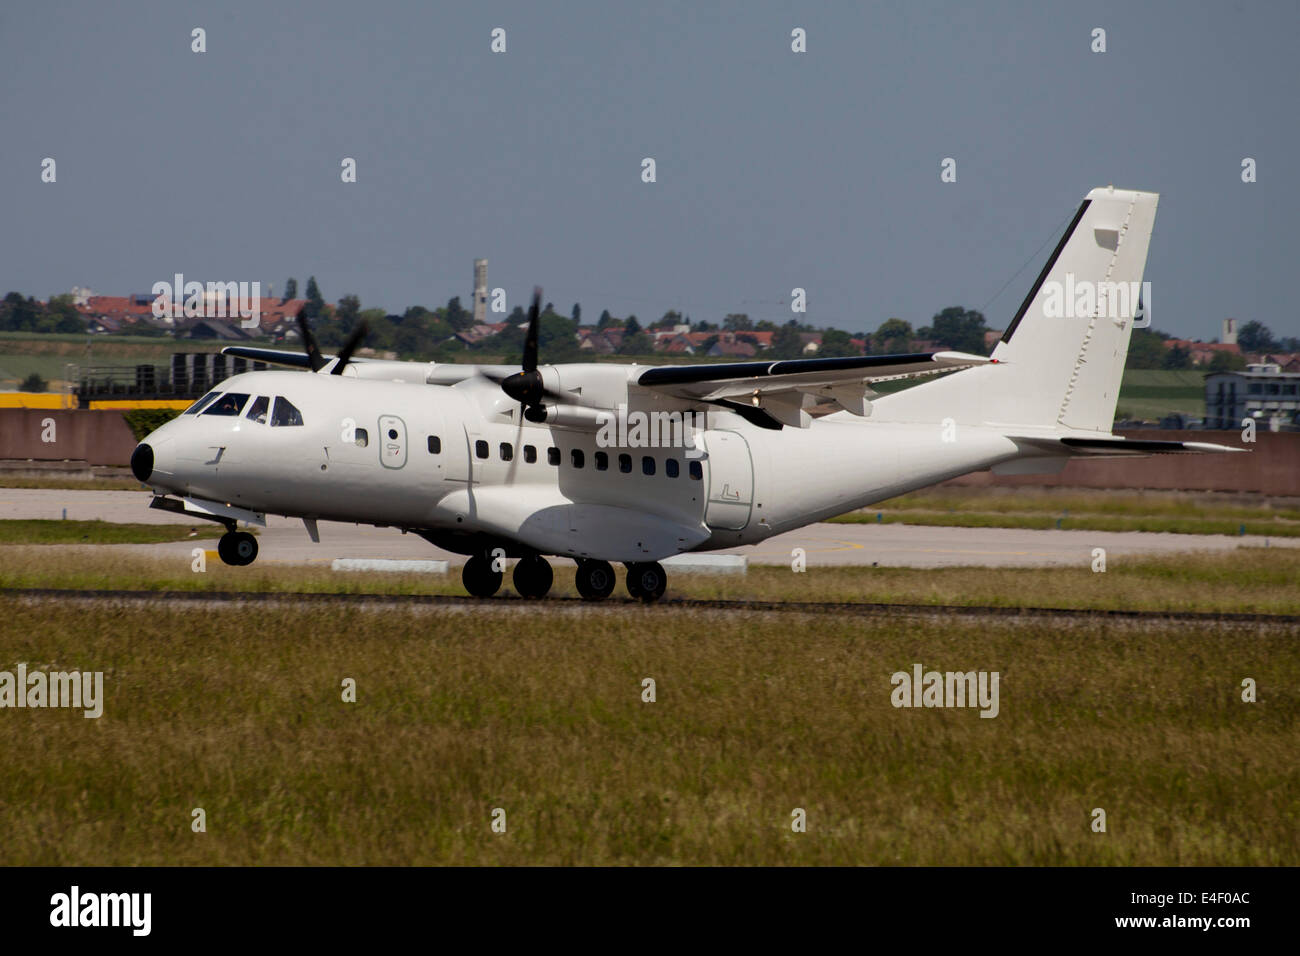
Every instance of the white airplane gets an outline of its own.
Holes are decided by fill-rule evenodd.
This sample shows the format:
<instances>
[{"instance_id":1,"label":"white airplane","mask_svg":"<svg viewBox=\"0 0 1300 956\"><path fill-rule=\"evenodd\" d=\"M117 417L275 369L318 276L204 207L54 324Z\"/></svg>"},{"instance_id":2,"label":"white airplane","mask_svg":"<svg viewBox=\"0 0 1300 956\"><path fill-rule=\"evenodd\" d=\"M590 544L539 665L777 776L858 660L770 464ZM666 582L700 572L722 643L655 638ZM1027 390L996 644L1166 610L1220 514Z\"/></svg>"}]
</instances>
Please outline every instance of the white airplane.
<instances>
[{"instance_id":1,"label":"white airplane","mask_svg":"<svg viewBox=\"0 0 1300 956\"><path fill-rule=\"evenodd\" d=\"M152 506L224 523L218 552L228 564L247 565L257 556L257 540L236 522L264 525L267 513L301 518L314 542L319 519L396 527L467 558L462 579L470 594L486 598L500 589L505 558L516 558L513 586L524 597L541 598L553 583L548 555L575 559L578 591L587 599L604 599L615 585L612 561L626 564L628 593L648 603L665 593L664 557L749 544L969 472L1055 472L1073 457L1236 451L1217 444L1123 439L1110 433L1137 302L1158 199L1157 194L1108 188L1091 190L990 357L950 352L652 367L610 364L538 365L538 295L532 301L522 368L352 359L365 330L359 327L336 358L323 357L300 316L306 354L228 346L226 354L305 370L237 373L145 439L132 454L132 472L155 491ZM893 394L877 394L873 382L949 372Z\"/></svg>"}]
</instances>

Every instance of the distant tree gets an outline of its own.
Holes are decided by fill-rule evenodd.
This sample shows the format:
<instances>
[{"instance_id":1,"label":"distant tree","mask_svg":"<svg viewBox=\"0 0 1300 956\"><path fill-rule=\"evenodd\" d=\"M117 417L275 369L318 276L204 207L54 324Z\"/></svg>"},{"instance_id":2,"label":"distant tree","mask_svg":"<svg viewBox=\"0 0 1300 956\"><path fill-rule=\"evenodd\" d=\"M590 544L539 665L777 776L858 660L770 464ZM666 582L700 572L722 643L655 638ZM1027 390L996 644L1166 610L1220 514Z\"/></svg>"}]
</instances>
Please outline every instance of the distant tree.
<instances>
[{"instance_id":1,"label":"distant tree","mask_svg":"<svg viewBox=\"0 0 1300 956\"><path fill-rule=\"evenodd\" d=\"M851 338L848 332L837 329L827 329L822 334L822 342L817 354L821 357L844 357L858 354L857 350L851 343Z\"/></svg>"},{"instance_id":2,"label":"distant tree","mask_svg":"<svg viewBox=\"0 0 1300 956\"><path fill-rule=\"evenodd\" d=\"M19 390L25 392L46 392L48 382L36 372L32 372L24 379L19 386Z\"/></svg>"},{"instance_id":3,"label":"distant tree","mask_svg":"<svg viewBox=\"0 0 1300 956\"><path fill-rule=\"evenodd\" d=\"M1261 352L1276 351L1278 345L1271 331L1268 327L1257 321L1252 320L1242 325L1238 331L1237 342L1242 352Z\"/></svg>"},{"instance_id":4,"label":"distant tree","mask_svg":"<svg viewBox=\"0 0 1300 956\"><path fill-rule=\"evenodd\" d=\"M946 308L932 318L930 336L925 336L936 340L940 344L954 350L975 354L985 354L984 333L988 330L983 313L958 306Z\"/></svg>"},{"instance_id":5,"label":"distant tree","mask_svg":"<svg viewBox=\"0 0 1300 956\"><path fill-rule=\"evenodd\" d=\"M1216 351L1207 368L1213 372L1239 370L1244 369L1246 364L1244 356L1226 351Z\"/></svg>"},{"instance_id":6,"label":"distant tree","mask_svg":"<svg viewBox=\"0 0 1300 956\"><path fill-rule=\"evenodd\" d=\"M1164 360L1167 349L1162 335L1154 330L1146 329L1133 329L1126 362L1126 368L1137 369L1156 369L1165 367Z\"/></svg>"},{"instance_id":7,"label":"distant tree","mask_svg":"<svg viewBox=\"0 0 1300 956\"><path fill-rule=\"evenodd\" d=\"M579 303L575 302L571 311L571 317L576 327L581 324L581 317L582 311Z\"/></svg>"},{"instance_id":8,"label":"distant tree","mask_svg":"<svg viewBox=\"0 0 1300 956\"><path fill-rule=\"evenodd\" d=\"M1190 351L1181 345L1177 345L1166 348L1162 361L1161 367L1168 370L1187 369L1192 367Z\"/></svg>"},{"instance_id":9,"label":"distant tree","mask_svg":"<svg viewBox=\"0 0 1300 956\"><path fill-rule=\"evenodd\" d=\"M768 354L777 359L790 359L800 357L803 352L804 344L800 336L798 324L795 320L791 319L787 324L781 327L774 333Z\"/></svg>"},{"instance_id":10,"label":"distant tree","mask_svg":"<svg viewBox=\"0 0 1300 956\"><path fill-rule=\"evenodd\" d=\"M544 356L543 360L548 363L566 361L576 356L578 343L576 334L577 324L575 320L551 312L540 316L539 325L539 352Z\"/></svg>"},{"instance_id":11,"label":"distant tree","mask_svg":"<svg viewBox=\"0 0 1300 956\"><path fill-rule=\"evenodd\" d=\"M599 329L605 329L611 322L613 317L611 315L608 310L603 310L600 315L596 327Z\"/></svg>"},{"instance_id":12,"label":"distant tree","mask_svg":"<svg viewBox=\"0 0 1300 956\"><path fill-rule=\"evenodd\" d=\"M903 320L896 318L889 318L876 331L873 336L873 341L877 349L884 354L897 354L907 352L910 346L910 341L913 337L913 330L910 324Z\"/></svg>"},{"instance_id":13,"label":"distant tree","mask_svg":"<svg viewBox=\"0 0 1300 956\"><path fill-rule=\"evenodd\" d=\"M624 330L624 339L635 336L641 332L641 325L634 314L628 317L623 326Z\"/></svg>"},{"instance_id":14,"label":"distant tree","mask_svg":"<svg viewBox=\"0 0 1300 956\"><path fill-rule=\"evenodd\" d=\"M341 297L338 301L335 315L343 335L350 334L360 315L360 298L353 294L349 294Z\"/></svg>"},{"instance_id":15,"label":"distant tree","mask_svg":"<svg viewBox=\"0 0 1300 956\"><path fill-rule=\"evenodd\" d=\"M759 321L752 326L755 331L766 331L775 332L779 328L778 324L770 320L765 319Z\"/></svg>"},{"instance_id":16,"label":"distant tree","mask_svg":"<svg viewBox=\"0 0 1300 956\"><path fill-rule=\"evenodd\" d=\"M749 330L753 329L753 325L749 316L743 313L733 313L725 316L722 324L723 330L734 331Z\"/></svg>"},{"instance_id":17,"label":"distant tree","mask_svg":"<svg viewBox=\"0 0 1300 956\"><path fill-rule=\"evenodd\" d=\"M657 329L669 330L682 322L682 317L680 312L670 309L664 313L662 317L651 327Z\"/></svg>"},{"instance_id":18,"label":"distant tree","mask_svg":"<svg viewBox=\"0 0 1300 956\"><path fill-rule=\"evenodd\" d=\"M462 307L459 296L454 296L448 301L443 318L454 331L462 331L471 327L474 323L473 314Z\"/></svg>"},{"instance_id":19,"label":"distant tree","mask_svg":"<svg viewBox=\"0 0 1300 956\"><path fill-rule=\"evenodd\" d=\"M290 277L285 283L284 300L290 300L296 298L298 291L298 284L296 278Z\"/></svg>"},{"instance_id":20,"label":"distant tree","mask_svg":"<svg viewBox=\"0 0 1300 956\"><path fill-rule=\"evenodd\" d=\"M310 275L306 289L306 296L307 302L305 308L306 317L310 319L316 319L323 313L325 304L315 277Z\"/></svg>"}]
</instances>

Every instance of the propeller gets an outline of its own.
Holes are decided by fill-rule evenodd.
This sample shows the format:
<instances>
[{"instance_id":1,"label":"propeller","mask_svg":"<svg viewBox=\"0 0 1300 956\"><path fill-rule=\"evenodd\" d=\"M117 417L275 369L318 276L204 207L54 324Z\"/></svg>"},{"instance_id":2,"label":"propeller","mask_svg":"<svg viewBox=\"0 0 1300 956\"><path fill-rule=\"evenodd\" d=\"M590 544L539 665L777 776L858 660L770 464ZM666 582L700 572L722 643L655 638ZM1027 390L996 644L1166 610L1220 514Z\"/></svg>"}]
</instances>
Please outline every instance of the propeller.
<instances>
[{"instance_id":1,"label":"propeller","mask_svg":"<svg viewBox=\"0 0 1300 956\"><path fill-rule=\"evenodd\" d=\"M341 375L344 368L351 359L354 352L368 333L368 323L363 318L358 323L340 351L337 361L330 371L331 375Z\"/></svg>"},{"instance_id":2,"label":"propeller","mask_svg":"<svg viewBox=\"0 0 1300 956\"><path fill-rule=\"evenodd\" d=\"M318 372L327 362L320 352L318 345L305 316L305 303L296 314L296 318L307 355L313 372Z\"/></svg>"},{"instance_id":3,"label":"propeller","mask_svg":"<svg viewBox=\"0 0 1300 956\"><path fill-rule=\"evenodd\" d=\"M318 343L307 321L305 313L305 304L296 314L296 319L312 371L319 372L329 361L320 351ZM331 375L341 375L344 368L351 359L354 352L368 333L368 324L363 318L357 325L345 343L330 371Z\"/></svg>"},{"instance_id":4,"label":"propeller","mask_svg":"<svg viewBox=\"0 0 1300 956\"><path fill-rule=\"evenodd\" d=\"M529 312L522 359L522 370L503 377L484 371L484 376L497 383L507 395L523 406L523 417L535 422L544 420L546 414L544 401L548 399L558 403L565 401L565 397L546 389L538 364L541 288L536 286Z\"/></svg>"}]
</instances>

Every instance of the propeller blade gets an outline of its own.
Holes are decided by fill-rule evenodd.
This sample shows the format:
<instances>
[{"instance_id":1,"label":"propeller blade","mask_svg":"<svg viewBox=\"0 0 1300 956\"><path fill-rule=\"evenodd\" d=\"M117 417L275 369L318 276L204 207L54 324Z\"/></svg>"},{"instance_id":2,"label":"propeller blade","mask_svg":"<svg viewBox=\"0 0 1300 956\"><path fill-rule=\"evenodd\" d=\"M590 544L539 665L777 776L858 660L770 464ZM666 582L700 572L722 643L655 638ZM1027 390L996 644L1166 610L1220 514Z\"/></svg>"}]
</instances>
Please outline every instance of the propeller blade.
<instances>
[{"instance_id":1,"label":"propeller blade","mask_svg":"<svg viewBox=\"0 0 1300 956\"><path fill-rule=\"evenodd\" d=\"M296 319L312 371L317 372L327 363L320 351L316 340L307 321L305 314L305 304L296 315Z\"/></svg>"},{"instance_id":2,"label":"propeller blade","mask_svg":"<svg viewBox=\"0 0 1300 956\"><path fill-rule=\"evenodd\" d=\"M535 372L538 366L538 350L540 303L542 292L541 287L535 287L532 301L529 312L529 322L524 345L522 361L522 368L525 373Z\"/></svg>"},{"instance_id":3,"label":"propeller blade","mask_svg":"<svg viewBox=\"0 0 1300 956\"><path fill-rule=\"evenodd\" d=\"M344 368L350 360L355 350L368 333L368 324L363 318L357 325L339 353L337 362L330 370L331 375L341 375Z\"/></svg>"}]
</instances>

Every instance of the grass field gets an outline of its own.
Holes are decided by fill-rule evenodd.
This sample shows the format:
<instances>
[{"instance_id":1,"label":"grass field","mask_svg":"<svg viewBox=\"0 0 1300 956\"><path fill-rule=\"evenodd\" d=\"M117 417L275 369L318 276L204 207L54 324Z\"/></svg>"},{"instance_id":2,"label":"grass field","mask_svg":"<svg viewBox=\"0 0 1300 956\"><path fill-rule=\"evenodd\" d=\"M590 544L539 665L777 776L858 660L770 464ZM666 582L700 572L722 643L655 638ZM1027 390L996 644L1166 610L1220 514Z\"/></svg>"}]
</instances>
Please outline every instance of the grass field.
<instances>
[{"instance_id":1,"label":"grass field","mask_svg":"<svg viewBox=\"0 0 1300 956\"><path fill-rule=\"evenodd\" d=\"M1096 491L1046 488L1007 488L973 489L953 487L937 488L898 497L863 510L830 519L839 523L898 523L924 525L1108 531L1131 531L1229 535L1246 534L1279 537L1300 537L1300 508L1262 498L1253 501L1218 498L1202 494L1167 492Z\"/></svg>"},{"instance_id":2,"label":"grass field","mask_svg":"<svg viewBox=\"0 0 1300 956\"><path fill-rule=\"evenodd\" d=\"M1149 630L1095 623L818 618L637 608L621 615L552 607L533 614L266 607L194 609L65 606L0 598L0 667L103 670L105 711L97 721L67 710L9 710L1 718L0 864L895 864L1236 865L1300 863L1300 645L1275 629L1179 626ZM999 716L984 720L972 709L895 709L889 676L916 663L938 670L996 670L1001 675ZM1239 701L1244 677L1258 681L1259 703ZM1097 806L1108 813L1105 835L1089 829ZM807 812L807 833L790 831L795 807ZM341 701L343 679L356 680L357 703ZM206 833L191 832L192 809L206 812ZM643 678L656 681L656 702L642 702ZM490 829L495 808L506 811L506 833Z\"/></svg>"},{"instance_id":3,"label":"grass field","mask_svg":"<svg viewBox=\"0 0 1300 956\"><path fill-rule=\"evenodd\" d=\"M848 567L813 567L802 574L788 568L753 566L745 576L671 574L667 596L742 601L904 603L1081 609L1300 614L1300 548L1244 548L1226 553L1185 554L1155 558L1109 559L1106 573L1093 573L1088 565L1077 568L956 568L934 569ZM295 567L261 563L236 569L211 560L203 573L193 572L189 553L166 558L106 547L0 546L0 587L34 587L145 590L420 594L465 595L457 568L447 575L352 573L334 572L323 566ZM576 597L572 567L556 566L553 597ZM507 581L500 600L517 606ZM621 580L611 601L627 599Z\"/></svg>"},{"instance_id":4,"label":"grass field","mask_svg":"<svg viewBox=\"0 0 1300 956\"><path fill-rule=\"evenodd\" d=\"M0 519L0 545L27 544L139 544L167 542L180 540L213 538L224 532L224 528L210 522L200 521L193 527L170 525L108 522L96 520Z\"/></svg>"}]
</instances>

